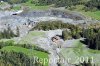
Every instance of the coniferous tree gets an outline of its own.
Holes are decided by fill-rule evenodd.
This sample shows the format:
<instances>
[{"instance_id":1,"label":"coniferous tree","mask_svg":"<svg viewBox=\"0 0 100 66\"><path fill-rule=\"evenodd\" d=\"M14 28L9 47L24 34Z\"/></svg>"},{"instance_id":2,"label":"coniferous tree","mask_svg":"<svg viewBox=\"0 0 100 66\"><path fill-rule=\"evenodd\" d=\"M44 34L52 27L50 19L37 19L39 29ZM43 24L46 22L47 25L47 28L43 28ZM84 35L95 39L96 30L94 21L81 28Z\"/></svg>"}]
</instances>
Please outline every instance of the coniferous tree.
<instances>
[{"instance_id":1,"label":"coniferous tree","mask_svg":"<svg viewBox=\"0 0 100 66\"><path fill-rule=\"evenodd\" d=\"M3 32L2 35L3 33L3 38L9 38L8 33L6 29L5 28Z\"/></svg>"},{"instance_id":2,"label":"coniferous tree","mask_svg":"<svg viewBox=\"0 0 100 66\"><path fill-rule=\"evenodd\" d=\"M18 27L17 26L16 32L16 36L19 37L20 36L20 32Z\"/></svg>"},{"instance_id":3,"label":"coniferous tree","mask_svg":"<svg viewBox=\"0 0 100 66\"><path fill-rule=\"evenodd\" d=\"M66 40L71 38L70 34L67 30L63 30L65 31L62 31L62 37L65 41Z\"/></svg>"}]
</instances>

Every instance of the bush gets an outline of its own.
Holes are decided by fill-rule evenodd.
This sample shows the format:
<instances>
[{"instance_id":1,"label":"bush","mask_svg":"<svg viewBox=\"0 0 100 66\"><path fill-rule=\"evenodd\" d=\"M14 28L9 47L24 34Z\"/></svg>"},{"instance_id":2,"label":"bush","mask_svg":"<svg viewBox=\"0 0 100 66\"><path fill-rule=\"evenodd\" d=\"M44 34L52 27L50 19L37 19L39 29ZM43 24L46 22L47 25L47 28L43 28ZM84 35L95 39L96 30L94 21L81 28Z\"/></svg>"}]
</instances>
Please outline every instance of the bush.
<instances>
[{"instance_id":1,"label":"bush","mask_svg":"<svg viewBox=\"0 0 100 66\"><path fill-rule=\"evenodd\" d=\"M13 30L12 31L10 27L8 27L8 28L3 30L3 32L0 32L0 39L7 38L5 39L10 39L14 37L19 37L20 36L19 33L19 29L16 30L17 34L14 33Z\"/></svg>"},{"instance_id":2,"label":"bush","mask_svg":"<svg viewBox=\"0 0 100 66\"><path fill-rule=\"evenodd\" d=\"M78 27L76 26L68 23L64 23L61 21L47 21L43 22L40 22L33 28L30 30L45 30L43 31L49 30L62 29L69 28L67 29L72 29Z\"/></svg>"},{"instance_id":3,"label":"bush","mask_svg":"<svg viewBox=\"0 0 100 66\"><path fill-rule=\"evenodd\" d=\"M65 31L62 31L62 37L64 40L71 39L72 38L70 32L66 31L68 30L63 30Z\"/></svg>"},{"instance_id":4,"label":"bush","mask_svg":"<svg viewBox=\"0 0 100 66\"><path fill-rule=\"evenodd\" d=\"M35 65L35 66L42 66L42 64L41 63L38 63L38 61L36 61L37 60L29 57L29 56L26 55L27 54L21 53L21 52L14 52L14 51L11 51L11 52L1 51L1 55L0 55L0 66L2 63L3 65L8 66L8 65L11 65L11 66L30 66L31 64L33 66ZM35 61L36 61L36 62Z\"/></svg>"},{"instance_id":5,"label":"bush","mask_svg":"<svg viewBox=\"0 0 100 66\"><path fill-rule=\"evenodd\" d=\"M94 12L98 10L96 7L91 7L93 8L88 7L84 7L83 11L84 10L86 11L84 12L90 11Z\"/></svg>"},{"instance_id":6,"label":"bush","mask_svg":"<svg viewBox=\"0 0 100 66\"><path fill-rule=\"evenodd\" d=\"M67 9L71 10L75 10L77 8L74 6L72 6Z\"/></svg>"},{"instance_id":7,"label":"bush","mask_svg":"<svg viewBox=\"0 0 100 66\"><path fill-rule=\"evenodd\" d=\"M13 46L14 45L14 41L12 40L8 40L10 41L2 42L4 41L0 42L0 49L6 46Z\"/></svg>"}]
</instances>

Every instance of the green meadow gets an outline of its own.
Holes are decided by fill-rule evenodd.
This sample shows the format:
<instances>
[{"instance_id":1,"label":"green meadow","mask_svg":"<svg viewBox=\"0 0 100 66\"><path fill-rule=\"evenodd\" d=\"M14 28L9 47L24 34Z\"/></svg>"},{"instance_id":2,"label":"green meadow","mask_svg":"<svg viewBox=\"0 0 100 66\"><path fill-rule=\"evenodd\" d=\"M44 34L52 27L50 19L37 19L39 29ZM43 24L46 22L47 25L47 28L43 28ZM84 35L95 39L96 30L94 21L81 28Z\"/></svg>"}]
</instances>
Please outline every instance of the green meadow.
<instances>
[{"instance_id":1,"label":"green meadow","mask_svg":"<svg viewBox=\"0 0 100 66\"><path fill-rule=\"evenodd\" d=\"M61 52L61 53L65 58L66 60L70 59L68 62L72 64L77 64L85 62L84 61L88 62L88 60L91 60L92 64L96 63L94 64L99 65L100 65L99 61L100 62L99 58L100 59L99 55L100 57L100 51L96 50L93 50L85 47L85 45L81 43L80 42L79 40L75 40L74 44L75 44L73 48L63 48Z\"/></svg>"},{"instance_id":2,"label":"green meadow","mask_svg":"<svg viewBox=\"0 0 100 66\"><path fill-rule=\"evenodd\" d=\"M91 12L89 11L87 12L82 12L82 14L93 19L95 19L100 20L100 11Z\"/></svg>"},{"instance_id":3,"label":"green meadow","mask_svg":"<svg viewBox=\"0 0 100 66\"><path fill-rule=\"evenodd\" d=\"M22 38L19 42L19 44L23 44L27 43L30 44L34 44L34 43L38 38L39 37L45 37L45 32L39 31L30 31L26 36L22 37Z\"/></svg>"},{"instance_id":4,"label":"green meadow","mask_svg":"<svg viewBox=\"0 0 100 66\"><path fill-rule=\"evenodd\" d=\"M40 59L48 59L48 54L44 52L39 51L32 49L28 49L20 47L14 46L8 46L4 47L0 50L2 51L11 52L12 51L17 52L21 52L29 56L30 57L38 57ZM43 66L48 66L48 63L47 63ZM42 63L45 63L43 60Z\"/></svg>"}]
</instances>

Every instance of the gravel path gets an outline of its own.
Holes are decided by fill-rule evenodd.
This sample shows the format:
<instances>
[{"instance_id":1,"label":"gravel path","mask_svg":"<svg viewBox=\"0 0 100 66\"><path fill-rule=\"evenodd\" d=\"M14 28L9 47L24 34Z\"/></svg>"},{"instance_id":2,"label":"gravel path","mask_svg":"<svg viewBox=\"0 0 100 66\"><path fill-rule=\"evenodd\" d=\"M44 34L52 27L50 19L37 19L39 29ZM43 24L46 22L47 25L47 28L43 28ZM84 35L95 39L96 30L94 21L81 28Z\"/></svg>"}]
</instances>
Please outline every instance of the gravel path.
<instances>
[{"instance_id":1,"label":"gravel path","mask_svg":"<svg viewBox=\"0 0 100 66\"><path fill-rule=\"evenodd\" d=\"M47 36L48 40L50 43L48 43L48 46L49 46L49 52L50 52L49 58L54 61L49 63L49 66L58 66L57 62L58 63L58 61L59 59L64 59L64 63L63 62L61 63L62 66L74 66L68 63L65 58L63 57L63 55L60 53L58 52L58 49L61 50L61 49L58 48L55 48L53 46L50 38L53 37L54 35L58 34L58 35L61 35L62 32L61 30L52 30L52 31L48 31L46 35ZM69 40L69 41L67 41L67 45L66 44L64 46L68 47L69 42L71 45L73 40ZM65 42L66 43L66 42ZM53 49L54 48L54 49ZM55 61L56 60L56 61Z\"/></svg>"}]
</instances>

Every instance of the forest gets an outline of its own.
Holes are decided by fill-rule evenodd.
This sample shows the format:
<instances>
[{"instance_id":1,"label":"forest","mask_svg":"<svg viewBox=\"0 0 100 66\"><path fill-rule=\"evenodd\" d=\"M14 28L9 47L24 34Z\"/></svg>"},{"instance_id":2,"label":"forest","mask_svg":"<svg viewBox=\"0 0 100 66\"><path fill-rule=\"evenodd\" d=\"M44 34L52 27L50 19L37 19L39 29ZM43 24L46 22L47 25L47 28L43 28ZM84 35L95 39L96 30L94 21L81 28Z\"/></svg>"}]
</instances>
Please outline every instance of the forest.
<instances>
[{"instance_id":1,"label":"forest","mask_svg":"<svg viewBox=\"0 0 100 66\"><path fill-rule=\"evenodd\" d=\"M70 28L68 29L78 28L78 27L68 23L64 23L61 21L42 21L44 22L40 22L33 28L30 30L45 30L43 31L50 30L61 29Z\"/></svg>"},{"instance_id":2,"label":"forest","mask_svg":"<svg viewBox=\"0 0 100 66\"><path fill-rule=\"evenodd\" d=\"M11 4L27 3L28 1L28 3L33 4L40 6L50 5L54 4L54 7L66 7L67 8L73 6L80 5L84 5L85 6L84 9L85 10L89 11L88 10L92 11L92 9L95 9L100 10L100 0L2 0Z\"/></svg>"},{"instance_id":3,"label":"forest","mask_svg":"<svg viewBox=\"0 0 100 66\"><path fill-rule=\"evenodd\" d=\"M85 38L85 40L84 41L80 41L87 45L87 47L91 49L100 50L100 28L92 28L90 29L86 29L78 30L74 30L70 32L69 32L66 30L65 29L62 33L62 36L64 40L69 39L70 36L70 40L72 38L77 39L83 37L81 38Z\"/></svg>"}]
</instances>

